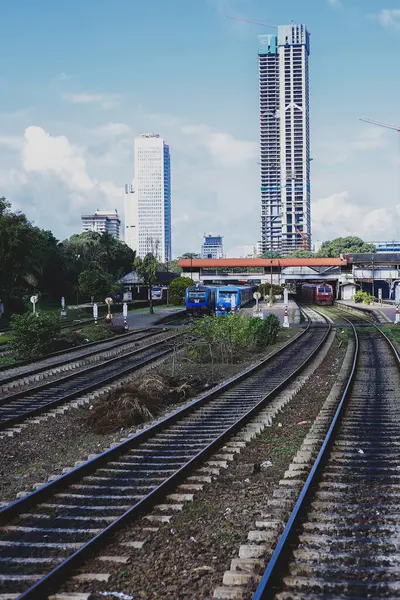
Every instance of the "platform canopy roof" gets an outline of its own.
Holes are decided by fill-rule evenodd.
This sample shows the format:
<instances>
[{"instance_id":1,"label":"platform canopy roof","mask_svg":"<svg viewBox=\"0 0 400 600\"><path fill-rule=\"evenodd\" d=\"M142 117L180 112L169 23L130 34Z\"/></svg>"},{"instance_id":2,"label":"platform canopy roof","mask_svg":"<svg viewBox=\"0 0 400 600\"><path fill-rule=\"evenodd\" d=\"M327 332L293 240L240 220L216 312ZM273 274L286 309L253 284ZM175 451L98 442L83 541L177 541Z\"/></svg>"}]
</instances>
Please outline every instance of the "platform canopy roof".
<instances>
[{"instance_id":1,"label":"platform canopy roof","mask_svg":"<svg viewBox=\"0 0 400 600\"><path fill-rule=\"evenodd\" d=\"M191 258L179 259L178 264L182 269L212 268L253 267L262 267L266 268L271 266L280 267L285 267L306 266L310 267L325 266L345 266L348 261L338 258L318 258L276 258L272 259L266 258L231 258L209 259Z\"/></svg>"}]
</instances>

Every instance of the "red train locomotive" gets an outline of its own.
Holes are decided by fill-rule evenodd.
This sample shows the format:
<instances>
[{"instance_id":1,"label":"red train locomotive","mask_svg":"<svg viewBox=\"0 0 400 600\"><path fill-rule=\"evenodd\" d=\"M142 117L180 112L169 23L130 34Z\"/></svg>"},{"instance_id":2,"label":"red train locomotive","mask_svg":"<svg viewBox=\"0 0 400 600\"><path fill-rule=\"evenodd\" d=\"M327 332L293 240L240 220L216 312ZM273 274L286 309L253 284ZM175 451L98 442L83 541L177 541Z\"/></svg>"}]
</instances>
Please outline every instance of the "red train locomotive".
<instances>
[{"instance_id":1,"label":"red train locomotive","mask_svg":"<svg viewBox=\"0 0 400 600\"><path fill-rule=\"evenodd\" d=\"M306 284L302 285L301 292L301 297L302 301L307 303L319 305L325 305L332 306L334 297L333 296L333 289L331 285L324 283L318 284Z\"/></svg>"}]
</instances>

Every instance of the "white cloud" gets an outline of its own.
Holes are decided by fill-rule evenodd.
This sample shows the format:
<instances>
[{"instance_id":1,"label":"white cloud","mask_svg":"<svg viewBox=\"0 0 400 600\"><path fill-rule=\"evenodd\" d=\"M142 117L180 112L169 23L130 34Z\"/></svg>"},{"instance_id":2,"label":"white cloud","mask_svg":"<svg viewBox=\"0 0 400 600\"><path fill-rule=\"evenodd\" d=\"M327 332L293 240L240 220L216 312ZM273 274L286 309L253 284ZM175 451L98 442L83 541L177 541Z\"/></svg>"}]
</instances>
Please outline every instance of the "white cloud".
<instances>
[{"instance_id":1,"label":"white cloud","mask_svg":"<svg viewBox=\"0 0 400 600\"><path fill-rule=\"evenodd\" d=\"M240 166L244 167L250 161L255 161L258 154L258 144L252 141L235 139L231 134L223 132L217 132L205 125L196 125L182 127L182 133L196 137L200 143L204 146L211 155L216 164L224 166Z\"/></svg>"},{"instance_id":2,"label":"white cloud","mask_svg":"<svg viewBox=\"0 0 400 600\"><path fill-rule=\"evenodd\" d=\"M63 72L59 72L61 73L57 74L56 79L60 80L61 81L65 81L71 79L71 76L70 76Z\"/></svg>"},{"instance_id":3,"label":"white cloud","mask_svg":"<svg viewBox=\"0 0 400 600\"><path fill-rule=\"evenodd\" d=\"M111 122L104 125L99 126L93 129L94 134L106 139L109 139L125 135L132 135L132 131L130 126L124 123L117 123Z\"/></svg>"},{"instance_id":4,"label":"white cloud","mask_svg":"<svg viewBox=\"0 0 400 600\"><path fill-rule=\"evenodd\" d=\"M328 165L333 165L346 162L358 152L386 147L386 134L385 130L376 126L371 125L365 127L358 136L352 139L342 139L320 142L316 147L316 154L319 160Z\"/></svg>"},{"instance_id":5,"label":"white cloud","mask_svg":"<svg viewBox=\"0 0 400 600\"><path fill-rule=\"evenodd\" d=\"M4 146L11 150L20 150L22 146L23 142L23 138L18 136L2 135L0 135L0 146Z\"/></svg>"},{"instance_id":6,"label":"white cloud","mask_svg":"<svg viewBox=\"0 0 400 600\"><path fill-rule=\"evenodd\" d=\"M387 239L389 234L394 236L395 210L391 208L384 208L368 210L366 206L362 207L352 199L348 190L312 202L311 214L313 235L314 239L330 239L344 235L357 235L364 239L369 240L378 238Z\"/></svg>"},{"instance_id":7,"label":"white cloud","mask_svg":"<svg viewBox=\"0 0 400 600\"><path fill-rule=\"evenodd\" d=\"M104 110L110 109L118 106L120 100L120 96L115 94L100 94L78 93L73 94L66 94L63 96L64 100L74 104L91 104L96 105L100 108Z\"/></svg>"},{"instance_id":8,"label":"white cloud","mask_svg":"<svg viewBox=\"0 0 400 600\"><path fill-rule=\"evenodd\" d=\"M400 9L382 9L375 17L379 22L383 26L387 28L392 28L400 30Z\"/></svg>"},{"instance_id":9,"label":"white cloud","mask_svg":"<svg viewBox=\"0 0 400 600\"><path fill-rule=\"evenodd\" d=\"M375 209L369 212L363 217L362 222L363 227L365 231L372 235L383 235L385 240L387 231L390 230L393 224L393 220L394 216L391 211L386 208L382 208L380 209Z\"/></svg>"},{"instance_id":10,"label":"white cloud","mask_svg":"<svg viewBox=\"0 0 400 600\"><path fill-rule=\"evenodd\" d=\"M70 143L67 137L63 136L52 136L42 128L37 126L30 126L25 130L24 141L24 145L22 149L22 162L24 169L28 172L34 172L42 174L51 174L56 176L63 181L66 186L75 191L84 191L93 189L95 185L95 181L90 178L86 170L86 163L81 151Z\"/></svg>"},{"instance_id":11,"label":"white cloud","mask_svg":"<svg viewBox=\"0 0 400 600\"><path fill-rule=\"evenodd\" d=\"M340 8L342 7L342 3L341 0L327 0L328 3L331 7L336 8Z\"/></svg>"}]
</instances>

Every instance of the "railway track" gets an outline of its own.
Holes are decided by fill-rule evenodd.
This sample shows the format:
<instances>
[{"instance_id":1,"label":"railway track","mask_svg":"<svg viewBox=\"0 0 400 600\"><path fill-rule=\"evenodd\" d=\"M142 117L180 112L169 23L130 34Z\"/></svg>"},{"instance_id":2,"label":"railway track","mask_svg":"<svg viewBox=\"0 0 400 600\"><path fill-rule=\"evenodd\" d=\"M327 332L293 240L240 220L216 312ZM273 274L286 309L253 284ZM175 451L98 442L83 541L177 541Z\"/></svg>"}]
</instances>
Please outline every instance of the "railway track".
<instances>
[{"instance_id":1,"label":"railway track","mask_svg":"<svg viewBox=\"0 0 400 600\"><path fill-rule=\"evenodd\" d=\"M121 356L117 356L93 365L80 368L79 371L16 393L0 398L0 431L22 422L28 418L38 415L109 383L170 353L173 349L173 340L181 334L175 334L160 341L154 342L143 348L128 351Z\"/></svg>"},{"instance_id":2,"label":"railway track","mask_svg":"<svg viewBox=\"0 0 400 600\"><path fill-rule=\"evenodd\" d=\"M330 329L328 325L324 328L308 328L294 341L290 342L272 356L158 423L5 508L0 511L0 594L15 594L22 599L44 599L68 577L69 573L105 544L111 534L130 520L147 511L181 482L190 473L233 434L244 425L301 370L318 351L328 336Z\"/></svg>"},{"instance_id":3,"label":"railway track","mask_svg":"<svg viewBox=\"0 0 400 600\"><path fill-rule=\"evenodd\" d=\"M370 329L356 328L364 319L353 314L345 319L352 323L356 343L351 374L332 422L327 424L327 434L317 457L253 599L306 600L325 599L400 598L400 560L398 534L400 529L399 468L400 424L398 419L400 399L400 358L389 339L375 326L370 323ZM301 466L296 476L301 478Z\"/></svg>"},{"instance_id":4,"label":"railway track","mask_svg":"<svg viewBox=\"0 0 400 600\"><path fill-rule=\"evenodd\" d=\"M152 328L153 329L139 330L110 339L105 340L98 342L94 342L81 346L57 352L35 361L26 361L19 365L6 368L0 372L0 398L10 384L14 387L19 387L22 381L28 383L36 380L34 376L40 373L43 380L47 374L49 375L60 372L60 369L72 364L79 361L82 364L89 363L91 358L101 354L103 352L109 352L115 350L121 351L131 346L136 343L163 333L163 330Z\"/></svg>"}]
</instances>

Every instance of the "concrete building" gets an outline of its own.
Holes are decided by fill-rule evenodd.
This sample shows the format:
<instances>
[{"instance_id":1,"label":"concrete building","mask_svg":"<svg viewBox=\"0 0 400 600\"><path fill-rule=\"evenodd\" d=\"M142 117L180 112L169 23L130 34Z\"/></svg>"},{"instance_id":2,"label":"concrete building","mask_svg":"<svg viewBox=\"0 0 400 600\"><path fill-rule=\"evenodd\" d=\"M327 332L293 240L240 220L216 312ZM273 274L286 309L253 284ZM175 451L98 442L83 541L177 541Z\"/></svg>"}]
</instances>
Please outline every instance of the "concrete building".
<instances>
[{"instance_id":1,"label":"concrete building","mask_svg":"<svg viewBox=\"0 0 400 600\"><path fill-rule=\"evenodd\" d=\"M204 235L204 240L203 244L201 248L201 258L223 258L223 240L222 236Z\"/></svg>"},{"instance_id":2,"label":"concrete building","mask_svg":"<svg viewBox=\"0 0 400 600\"><path fill-rule=\"evenodd\" d=\"M260 142L261 190L261 237L259 247L261 253L272 251L280 252L285 255L294 250L303 247L303 239L299 231L306 236L309 250L311 246L310 215L310 148L309 125L309 85L308 60L310 49L309 34L305 25L290 25L278 26L277 34L260 35L258 53L259 73Z\"/></svg>"},{"instance_id":3,"label":"concrete building","mask_svg":"<svg viewBox=\"0 0 400 600\"><path fill-rule=\"evenodd\" d=\"M120 227L121 221L118 215L117 209L113 210L100 210L98 208L94 214L81 214L82 232L89 231L94 231L101 234L107 232L114 236L116 239L120 239Z\"/></svg>"},{"instance_id":4,"label":"concrete building","mask_svg":"<svg viewBox=\"0 0 400 600\"><path fill-rule=\"evenodd\" d=\"M144 134L134 140L134 169L135 177L132 185L125 186L125 203L124 207L125 229L125 242L142 258L149 252L154 253L160 262L167 262L171 260L171 179L169 147L158 134Z\"/></svg>"}]
</instances>

